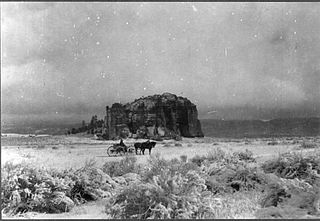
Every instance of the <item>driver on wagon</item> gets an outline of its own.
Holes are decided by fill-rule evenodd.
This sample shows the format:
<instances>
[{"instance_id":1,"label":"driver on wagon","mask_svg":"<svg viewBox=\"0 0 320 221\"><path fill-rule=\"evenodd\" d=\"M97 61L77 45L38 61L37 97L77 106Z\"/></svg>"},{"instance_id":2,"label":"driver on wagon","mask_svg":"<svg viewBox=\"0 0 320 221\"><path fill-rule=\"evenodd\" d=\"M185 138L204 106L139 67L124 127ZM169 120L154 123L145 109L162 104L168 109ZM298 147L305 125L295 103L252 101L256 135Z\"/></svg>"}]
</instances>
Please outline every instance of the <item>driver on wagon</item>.
<instances>
[{"instance_id":1,"label":"driver on wagon","mask_svg":"<svg viewBox=\"0 0 320 221\"><path fill-rule=\"evenodd\" d=\"M121 138L119 146L120 145L121 146L125 146L125 144L124 144L122 139Z\"/></svg>"},{"instance_id":2,"label":"driver on wagon","mask_svg":"<svg viewBox=\"0 0 320 221\"><path fill-rule=\"evenodd\" d=\"M126 153L127 151L127 147L124 143L122 139L121 138L119 146L124 147L122 148Z\"/></svg>"}]
</instances>

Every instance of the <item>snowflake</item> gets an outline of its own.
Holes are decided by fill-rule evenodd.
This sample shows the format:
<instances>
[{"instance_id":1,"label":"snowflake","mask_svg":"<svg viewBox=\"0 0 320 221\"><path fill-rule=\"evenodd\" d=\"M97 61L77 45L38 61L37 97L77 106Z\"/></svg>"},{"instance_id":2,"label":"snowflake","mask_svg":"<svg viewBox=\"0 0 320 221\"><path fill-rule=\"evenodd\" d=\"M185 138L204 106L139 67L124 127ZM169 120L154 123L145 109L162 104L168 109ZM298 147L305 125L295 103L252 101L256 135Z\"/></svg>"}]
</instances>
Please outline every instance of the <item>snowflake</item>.
<instances>
[{"instance_id":1,"label":"snowflake","mask_svg":"<svg viewBox=\"0 0 320 221\"><path fill-rule=\"evenodd\" d=\"M198 10L193 4L192 7L193 11L197 12Z\"/></svg>"}]
</instances>

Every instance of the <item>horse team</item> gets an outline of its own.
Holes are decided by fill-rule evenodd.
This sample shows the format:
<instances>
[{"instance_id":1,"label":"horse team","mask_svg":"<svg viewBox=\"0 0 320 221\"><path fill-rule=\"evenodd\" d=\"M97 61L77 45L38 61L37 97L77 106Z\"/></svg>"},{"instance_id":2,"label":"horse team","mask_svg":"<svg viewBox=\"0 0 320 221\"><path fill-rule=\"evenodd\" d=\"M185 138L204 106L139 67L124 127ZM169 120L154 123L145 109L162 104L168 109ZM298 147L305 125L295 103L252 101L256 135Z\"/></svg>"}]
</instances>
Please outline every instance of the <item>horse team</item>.
<instances>
[{"instance_id":1,"label":"horse team","mask_svg":"<svg viewBox=\"0 0 320 221\"><path fill-rule=\"evenodd\" d=\"M156 142L148 140L149 141L144 142L140 142L134 143L134 147L136 155L138 154L138 151L140 151L140 155L142 153L144 155L146 149L150 150L149 151L149 156L151 153L152 148L154 148L156 144ZM116 151L119 152L128 152L128 147L124 144L122 138L120 141L120 144L116 144Z\"/></svg>"},{"instance_id":2,"label":"horse team","mask_svg":"<svg viewBox=\"0 0 320 221\"><path fill-rule=\"evenodd\" d=\"M156 142L151 141L151 143L148 139L148 141L140 143L139 142L134 144L136 154L138 154L138 150L140 149L140 155L142 151L143 156L145 151L147 148L149 151L149 156L151 153L151 149L155 147L156 143Z\"/></svg>"}]
</instances>

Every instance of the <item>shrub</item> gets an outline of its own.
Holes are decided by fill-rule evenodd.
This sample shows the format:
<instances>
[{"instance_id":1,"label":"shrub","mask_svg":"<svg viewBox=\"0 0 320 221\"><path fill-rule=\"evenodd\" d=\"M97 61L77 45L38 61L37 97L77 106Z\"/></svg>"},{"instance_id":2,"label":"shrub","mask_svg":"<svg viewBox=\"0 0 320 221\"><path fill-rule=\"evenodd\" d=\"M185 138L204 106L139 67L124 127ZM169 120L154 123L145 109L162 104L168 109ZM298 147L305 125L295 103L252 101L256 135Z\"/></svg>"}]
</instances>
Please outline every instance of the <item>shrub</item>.
<instances>
[{"instance_id":1,"label":"shrub","mask_svg":"<svg viewBox=\"0 0 320 221\"><path fill-rule=\"evenodd\" d=\"M187 156L185 155L181 155L180 158L182 162L186 163L187 161Z\"/></svg>"},{"instance_id":2,"label":"shrub","mask_svg":"<svg viewBox=\"0 0 320 221\"><path fill-rule=\"evenodd\" d=\"M158 175L169 165L169 161L164 159L165 158L161 158L159 153L154 154L156 155L151 155L148 160L147 166L143 174L144 180L151 180L153 176ZM175 159L171 160L174 161L174 160Z\"/></svg>"},{"instance_id":3,"label":"shrub","mask_svg":"<svg viewBox=\"0 0 320 221\"><path fill-rule=\"evenodd\" d=\"M180 135L176 135L174 138L174 140L178 141L182 141L182 137Z\"/></svg>"},{"instance_id":4,"label":"shrub","mask_svg":"<svg viewBox=\"0 0 320 221\"><path fill-rule=\"evenodd\" d=\"M74 203L65 195L70 189L72 185L72 181L59 178L49 173L51 172L41 169L35 169L31 166L27 164L20 164L14 165L11 163L6 163L1 170L1 199L2 197L1 207L4 208L4 213L9 212L13 214L30 211L47 212L64 212L72 207ZM63 203L67 207L61 208L61 203Z\"/></svg>"},{"instance_id":5,"label":"shrub","mask_svg":"<svg viewBox=\"0 0 320 221\"><path fill-rule=\"evenodd\" d=\"M309 190L311 191L303 192L302 192L297 189L289 189L289 192L291 196L289 201L289 198L287 203L286 201L286 204L292 207L306 210L308 214L314 214L317 212L317 208L315 208L315 204L318 199L319 195L319 190L311 189Z\"/></svg>"},{"instance_id":6,"label":"shrub","mask_svg":"<svg viewBox=\"0 0 320 221\"><path fill-rule=\"evenodd\" d=\"M267 179L264 173L255 168L242 167L242 166L232 168L228 166L217 170L211 173L207 180L207 184L208 188L215 194L219 193L228 192L246 191L257 190L263 190L263 186L267 183Z\"/></svg>"},{"instance_id":7,"label":"shrub","mask_svg":"<svg viewBox=\"0 0 320 221\"><path fill-rule=\"evenodd\" d=\"M97 200L102 194L99 189L105 181L103 177L105 174L100 170L94 167L95 162L93 159L86 162L85 166L75 171L71 169L62 171L41 169L35 169L31 164L19 164L15 165L11 163L6 163L1 169L1 205L4 213L9 213L13 214L31 211L51 213L59 213L69 211L74 205L74 203L82 203L91 200Z\"/></svg>"},{"instance_id":8,"label":"shrub","mask_svg":"<svg viewBox=\"0 0 320 221\"><path fill-rule=\"evenodd\" d=\"M88 186L88 184L85 179L81 179L83 180L77 180L72 188L70 192L70 195L71 199L75 201L77 205L78 204L84 203L87 201L92 201L97 200L98 196L94 193L95 191L91 188L93 187Z\"/></svg>"},{"instance_id":9,"label":"shrub","mask_svg":"<svg viewBox=\"0 0 320 221\"><path fill-rule=\"evenodd\" d=\"M166 143L162 146L167 147L171 147L171 143Z\"/></svg>"},{"instance_id":10,"label":"shrub","mask_svg":"<svg viewBox=\"0 0 320 221\"><path fill-rule=\"evenodd\" d=\"M209 208L205 198L200 197L201 193L205 190L204 180L199 175L196 171L190 171L183 175L180 173L172 175L168 167L165 172L153 177L153 179L146 183L142 184L136 184L129 186L121 191L116 197L112 207L106 211L110 212L113 218L132 218L145 219L149 218L154 219L164 218L168 219L177 218L200 218L213 216L213 211Z\"/></svg>"},{"instance_id":11,"label":"shrub","mask_svg":"<svg viewBox=\"0 0 320 221\"><path fill-rule=\"evenodd\" d=\"M59 149L59 147L55 146L53 146L52 149Z\"/></svg>"},{"instance_id":12,"label":"shrub","mask_svg":"<svg viewBox=\"0 0 320 221\"><path fill-rule=\"evenodd\" d=\"M37 145L37 147L35 148L40 149L45 149L45 145Z\"/></svg>"},{"instance_id":13,"label":"shrub","mask_svg":"<svg viewBox=\"0 0 320 221\"><path fill-rule=\"evenodd\" d=\"M245 168L237 170L236 170L234 174L231 174L231 176L226 175L227 181L226 183L231 186L233 190L238 191L243 190L247 191L255 189L259 189L262 186L266 184L265 176L261 173L255 168Z\"/></svg>"},{"instance_id":14,"label":"shrub","mask_svg":"<svg viewBox=\"0 0 320 221\"><path fill-rule=\"evenodd\" d=\"M97 161L93 158L89 159L86 159L83 169L85 169L90 168L95 166L97 162L95 162Z\"/></svg>"},{"instance_id":15,"label":"shrub","mask_svg":"<svg viewBox=\"0 0 320 221\"><path fill-rule=\"evenodd\" d=\"M108 174L113 177L114 176L121 176L127 173L134 173L139 170L139 166L137 165L136 164L137 158L134 156L125 156L124 158L119 161L115 161L107 162L103 165L102 170L107 174Z\"/></svg>"},{"instance_id":16,"label":"shrub","mask_svg":"<svg viewBox=\"0 0 320 221\"><path fill-rule=\"evenodd\" d=\"M227 160L227 161L229 160L231 156L219 147L215 148L211 151L207 153L206 158L209 162L220 161Z\"/></svg>"},{"instance_id":17,"label":"shrub","mask_svg":"<svg viewBox=\"0 0 320 221\"><path fill-rule=\"evenodd\" d=\"M235 152L233 153L233 157L234 157L241 161L252 162L256 162L255 158L253 157L253 153L247 149L243 152Z\"/></svg>"},{"instance_id":18,"label":"shrub","mask_svg":"<svg viewBox=\"0 0 320 221\"><path fill-rule=\"evenodd\" d=\"M268 207L272 206L277 207L279 203L283 202L285 197L286 198L287 198L291 196L286 192L286 189L278 184L273 183L268 185L269 190L268 191L267 195L263 198L261 203L262 207Z\"/></svg>"},{"instance_id":19,"label":"shrub","mask_svg":"<svg viewBox=\"0 0 320 221\"><path fill-rule=\"evenodd\" d=\"M267 143L269 145L278 145L279 143L280 142L274 140Z\"/></svg>"},{"instance_id":20,"label":"shrub","mask_svg":"<svg viewBox=\"0 0 320 221\"><path fill-rule=\"evenodd\" d=\"M316 208L316 203L319 199L319 187L312 187L308 189L303 190L294 185L290 185L283 183L277 184L269 184L267 193L261 202L263 209L260 211L258 211L258 218L268 218L272 217L283 218L300 218L307 214L315 214L318 212L318 208ZM273 212L274 208L279 208L274 211Z\"/></svg>"},{"instance_id":21,"label":"shrub","mask_svg":"<svg viewBox=\"0 0 320 221\"><path fill-rule=\"evenodd\" d=\"M297 178L306 180L307 182L311 184L315 183L318 178L319 180L320 168L320 155L315 155L307 156L303 157L302 155L295 153L287 153L280 155L277 159L273 159L264 163L262 167L265 173L275 173L277 176L288 179L292 179Z\"/></svg>"},{"instance_id":22,"label":"shrub","mask_svg":"<svg viewBox=\"0 0 320 221\"><path fill-rule=\"evenodd\" d=\"M199 166L206 164L206 165L209 169L209 165L213 163L216 163L222 166L231 165L243 165L249 162L255 162L255 160L252 152L246 149L246 151L244 152L236 152L231 155L231 154L226 152L219 147L218 147L207 153L206 155L202 156L196 155L195 157L191 158L191 161Z\"/></svg>"},{"instance_id":23,"label":"shrub","mask_svg":"<svg viewBox=\"0 0 320 221\"><path fill-rule=\"evenodd\" d=\"M113 218L120 218L124 219L133 218L137 218L144 219L151 216L151 211L152 207L156 207L156 204L160 204L163 203L168 204L166 196L161 196L160 193L155 186L148 184L141 184L139 185L133 185L126 188L119 194L116 197L114 204L111 208L106 208L108 214L109 212ZM168 218L167 216L163 218Z\"/></svg>"},{"instance_id":24,"label":"shrub","mask_svg":"<svg viewBox=\"0 0 320 221\"><path fill-rule=\"evenodd\" d=\"M204 156L195 155L192 159L191 157L191 162L195 164L200 167L202 164L206 159L206 157Z\"/></svg>"},{"instance_id":25,"label":"shrub","mask_svg":"<svg viewBox=\"0 0 320 221\"><path fill-rule=\"evenodd\" d=\"M71 189L67 194L70 198L74 200L76 204L80 204L90 201L96 200L104 195L103 191L101 190L106 183L108 175L106 174L100 169L95 166L96 161L92 159L86 161L85 166L75 171L71 170L69 171L65 171L58 175L65 178L63 179L71 179L73 182L73 186L72 184Z\"/></svg>"},{"instance_id":26,"label":"shrub","mask_svg":"<svg viewBox=\"0 0 320 221\"><path fill-rule=\"evenodd\" d=\"M293 139L291 143L292 144L299 144L301 142L299 140L295 139Z\"/></svg>"},{"instance_id":27,"label":"shrub","mask_svg":"<svg viewBox=\"0 0 320 221\"><path fill-rule=\"evenodd\" d=\"M251 191L249 192L240 192L225 194L213 199L215 200L212 206L214 209L215 216L209 218L222 219L244 219L255 218L255 213L262 207L258 204L262 194L256 191Z\"/></svg>"},{"instance_id":28,"label":"shrub","mask_svg":"<svg viewBox=\"0 0 320 221\"><path fill-rule=\"evenodd\" d=\"M304 149L308 149L317 148L318 147L316 143L308 142L303 142L302 144L301 142L300 148Z\"/></svg>"},{"instance_id":29,"label":"shrub","mask_svg":"<svg viewBox=\"0 0 320 221\"><path fill-rule=\"evenodd\" d=\"M190 170L197 170L198 172L199 168L194 163L190 162L186 162L183 160L183 156L180 157L181 161L180 160L176 158L171 160L164 160L166 159L160 157L160 154L154 154L156 155L151 155L149 159L148 160L148 165L149 165L144 171L142 175L142 176L145 181L149 181L153 179L154 176L160 175L169 169L169 173L172 174L178 173L185 174Z\"/></svg>"},{"instance_id":30,"label":"shrub","mask_svg":"<svg viewBox=\"0 0 320 221\"><path fill-rule=\"evenodd\" d=\"M205 143L205 141L204 140L200 138L200 139L195 140L194 142L197 143Z\"/></svg>"},{"instance_id":31,"label":"shrub","mask_svg":"<svg viewBox=\"0 0 320 221\"><path fill-rule=\"evenodd\" d=\"M306 181L298 178L292 179L286 179L273 175L269 177L268 184L265 189L265 195L261 201L262 210L257 212L257 216L260 218L270 218L274 217L283 218L300 218L307 214L316 214L319 210L317 204L320 198L320 181L316 179L316 182L311 185ZM272 212L272 208L279 208L273 212ZM291 216L288 211L292 212Z\"/></svg>"},{"instance_id":32,"label":"shrub","mask_svg":"<svg viewBox=\"0 0 320 221\"><path fill-rule=\"evenodd\" d=\"M227 153L219 147L218 147L208 152L206 155L202 156L196 155L195 157L191 158L191 162L195 163L196 165L200 166L206 162L210 163L211 162L225 162L225 163L233 161L231 155Z\"/></svg>"},{"instance_id":33,"label":"shrub","mask_svg":"<svg viewBox=\"0 0 320 221\"><path fill-rule=\"evenodd\" d=\"M35 157L29 153L27 154L23 154L22 156L29 159Z\"/></svg>"},{"instance_id":34,"label":"shrub","mask_svg":"<svg viewBox=\"0 0 320 221\"><path fill-rule=\"evenodd\" d=\"M181 143L175 143L174 146L179 147L183 146L182 145Z\"/></svg>"}]
</instances>

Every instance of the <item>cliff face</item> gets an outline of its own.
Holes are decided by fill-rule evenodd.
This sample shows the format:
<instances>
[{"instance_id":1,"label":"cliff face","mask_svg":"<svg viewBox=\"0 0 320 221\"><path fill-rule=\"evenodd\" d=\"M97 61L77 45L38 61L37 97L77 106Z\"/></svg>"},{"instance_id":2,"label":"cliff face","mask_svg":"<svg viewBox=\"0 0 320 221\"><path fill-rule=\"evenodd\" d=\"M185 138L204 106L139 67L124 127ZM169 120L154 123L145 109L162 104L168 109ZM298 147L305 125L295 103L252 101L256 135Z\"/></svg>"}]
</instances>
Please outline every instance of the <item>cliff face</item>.
<instances>
[{"instance_id":1,"label":"cliff face","mask_svg":"<svg viewBox=\"0 0 320 221\"><path fill-rule=\"evenodd\" d=\"M108 137L111 139L117 136L129 136L131 135L141 137L152 137L156 136L165 137L170 137L178 135L186 137L203 137L203 135L197 111L196 106L186 98L176 96L175 94L165 93L164 94L145 97L135 100L134 102L123 105L119 104L120 103L113 104L111 108L107 107L107 115L105 119Z\"/></svg>"}]
</instances>

